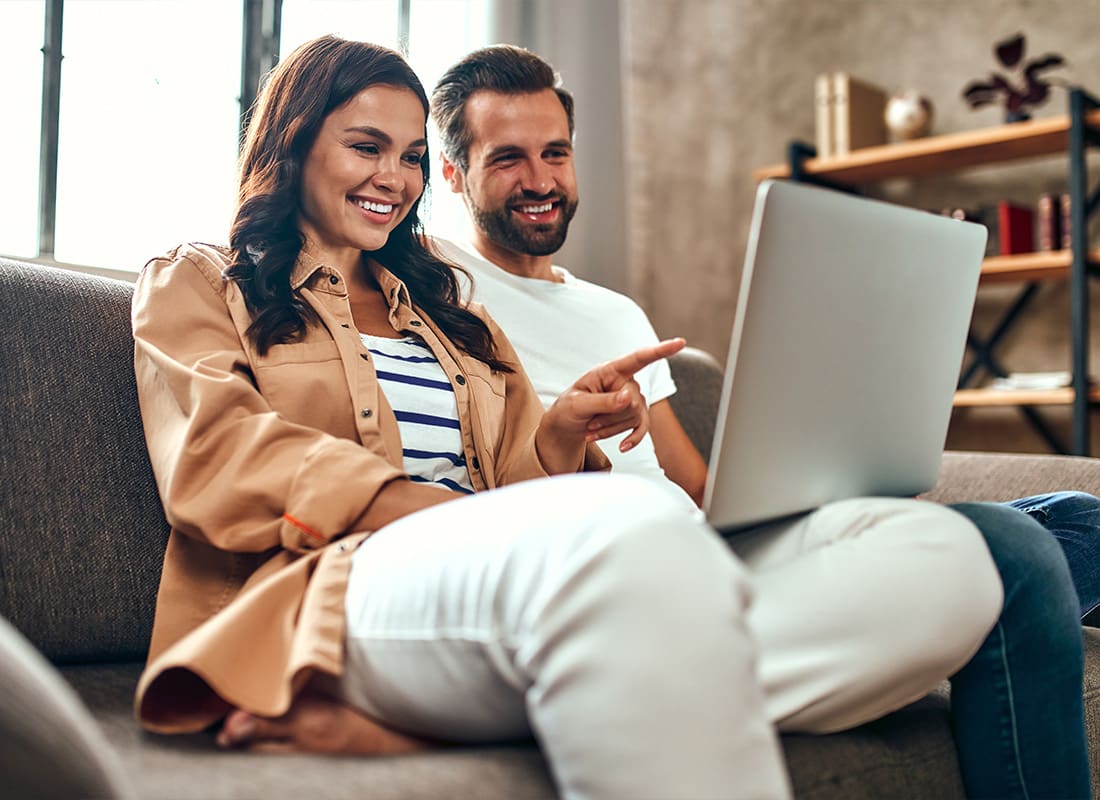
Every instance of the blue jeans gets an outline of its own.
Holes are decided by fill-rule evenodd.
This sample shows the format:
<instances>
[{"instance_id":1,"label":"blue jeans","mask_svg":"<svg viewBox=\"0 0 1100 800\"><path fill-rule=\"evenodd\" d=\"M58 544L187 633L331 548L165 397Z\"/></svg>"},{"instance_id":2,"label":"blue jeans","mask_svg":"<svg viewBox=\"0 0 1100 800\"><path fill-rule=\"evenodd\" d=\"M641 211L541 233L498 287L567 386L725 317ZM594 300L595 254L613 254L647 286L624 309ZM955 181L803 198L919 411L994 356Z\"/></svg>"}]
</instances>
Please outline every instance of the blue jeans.
<instances>
[{"instance_id":1,"label":"blue jeans","mask_svg":"<svg viewBox=\"0 0 1100 800\"><path fill-rule=\"evenodd\" d=\"M1022 498L1006 504L1023 511L1031 516L1051 532L1062 546L1079 600L1081 617L1100 607L1100 498L1081 492L1065 491Z\"/></svg>"},{"instance_id":2,"label":"blue jeans","mask_svg":"<svg viewBox=\"0 0 1100 800\"><path fill-rule=\"evenodd\" d=\"M1083 706L1083 645L1080 622L1081 607L1073 583L1074 574L1059 543L1069 533L1084 551L1088 539L1096 539L1094 566L1100 565L1100 535L1085 536L1084 528L1100 533L1100 500L1071 493L1019 500L1011 504L967 503L952 505L980 528L1002 577L1005 599L1001 617L971 661L953 677L951 714L965 789L970 798L1091 798ZM1086 515L1081 512L1086 503L1093 509Z\"/></svg>"}]
</instances>

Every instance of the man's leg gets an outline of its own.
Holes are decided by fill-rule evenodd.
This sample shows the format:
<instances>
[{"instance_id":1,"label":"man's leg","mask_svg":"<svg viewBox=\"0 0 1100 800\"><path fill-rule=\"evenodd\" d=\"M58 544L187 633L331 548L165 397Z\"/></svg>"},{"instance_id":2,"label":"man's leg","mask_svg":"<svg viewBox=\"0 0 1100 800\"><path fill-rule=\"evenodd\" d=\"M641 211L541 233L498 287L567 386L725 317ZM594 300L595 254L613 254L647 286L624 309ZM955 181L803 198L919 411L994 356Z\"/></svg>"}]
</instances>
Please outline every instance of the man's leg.
<instances>
[{"instance_id":1,"label":"man's leg","mask_svg":"<svg viewBox=\"0 0 1100 800\"><path fill-rule=\"evenodd\" d=\"M845 729L879 717L925 695L970 660L997 620L1003 598L995 565L979 532L965 517L941 505L914 499L864 498L831 503L795 521L732 536L729 544L751 569L756 596L748 617L759 646L759 672L772 721L783 731L826 732Z\"/></svg>"},{"instance_id":2,"label":"man's leg","mask_svg":"<svg viewBox=\"0 0 1100 800\"><path fill-rule=\"evenodd\" d=\"M1065 558L1054 539L1033 519L1001 504L966 503L952 506L979 526L1001 575L1005 598L1000 619L972 660L952 678L952 719L968 798L1089 798L1090 782L1082 696L1083 649L1078 604Z\"/></svg>"},{"instance_id":3,"label":"man's leg","mask_svg":"<svg viewBox=\"0 0 1100 800\"><path fill-rule=\"evenodd\" d=\"M1100 498L1087 493L1067 491L1032 496L1018 499L1006 504L1027 513L1053 534L1062 546L1078 597L1082 617L1100 606Z\"/></svg>"}]
</instances>

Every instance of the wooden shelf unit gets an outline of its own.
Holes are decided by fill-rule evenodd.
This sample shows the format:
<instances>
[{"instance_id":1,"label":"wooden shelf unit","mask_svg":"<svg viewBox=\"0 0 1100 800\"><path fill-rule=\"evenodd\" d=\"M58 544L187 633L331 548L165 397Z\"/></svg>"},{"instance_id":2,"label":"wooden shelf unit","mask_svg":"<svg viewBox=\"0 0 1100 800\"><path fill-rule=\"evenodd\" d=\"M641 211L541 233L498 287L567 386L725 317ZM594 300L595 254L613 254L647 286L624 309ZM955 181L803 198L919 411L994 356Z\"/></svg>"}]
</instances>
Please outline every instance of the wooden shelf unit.
<instances>
[{"instance_id":1,"label":"wooden shelf unit","mask_svg":"<svg viewBox=\"0 0 1100 800\"><path fill-rule=\"evenodd\" d=\"M959 388L955 400L956 407L1017 406L1056 452L1090 455L1089 405L1100 402L1100 388L1090 386L1088 373L1089 305L1088 276L1100 267L1100 249L1089 249L1088 216L1100 206L1100 189L1089 195L1086 155L1088 146L1100 146L1100 101L1078 88L1070 89L1067 115L865 148L835 157L816 158L812 145L792 141L787 163L754 170L754 181L785 178L842 189L898 178L916 178L1032 158L1055 156L1066 158L1071 207L1072 244L1070 249L986 258L982 267L981 285L1008 283L1025 284L1017 300L986 343L970 336L976 362L965 372L963 380L981 366L991 371L1001 369L991 353L999 338L1034 295L1038 282L1058 279L1070 281L1069 327L1072 386L1042 391L1010 391L981 388ZM1072 446L1064 447L1047 427L1035 407L1072 405Z\"/></svg>"}]
</instances>

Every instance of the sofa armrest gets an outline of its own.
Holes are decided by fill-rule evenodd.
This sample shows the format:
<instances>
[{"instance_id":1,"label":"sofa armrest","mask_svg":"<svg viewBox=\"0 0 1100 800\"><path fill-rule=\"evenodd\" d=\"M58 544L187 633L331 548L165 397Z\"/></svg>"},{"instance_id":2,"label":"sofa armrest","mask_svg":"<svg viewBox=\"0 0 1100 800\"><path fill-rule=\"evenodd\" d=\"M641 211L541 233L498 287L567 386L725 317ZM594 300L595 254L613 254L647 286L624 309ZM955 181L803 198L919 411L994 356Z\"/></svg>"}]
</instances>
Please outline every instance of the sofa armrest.
<instances>
[{"instance_id":1,"label":"sofa armrest","mask_svg":"<svg viewBox=\"0 0 1100 800\"><path fill-rule=\"evenodd\" d=\"M1062 490L1075 490L1100 495L1100 459L1070 456L969 452L950 452L945 452L937 485L924 496L935 501L946 503L969 501L1003 501L1029 495Z\"/></svg>"}]
</instances>

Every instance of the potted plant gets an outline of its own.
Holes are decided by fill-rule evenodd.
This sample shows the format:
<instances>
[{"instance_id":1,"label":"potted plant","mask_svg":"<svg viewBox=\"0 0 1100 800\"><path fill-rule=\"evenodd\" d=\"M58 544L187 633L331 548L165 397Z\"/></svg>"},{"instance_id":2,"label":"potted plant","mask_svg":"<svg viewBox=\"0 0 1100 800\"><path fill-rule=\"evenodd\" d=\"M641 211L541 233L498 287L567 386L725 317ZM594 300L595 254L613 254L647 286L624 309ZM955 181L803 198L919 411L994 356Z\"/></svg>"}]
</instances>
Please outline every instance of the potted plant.
<instances>
[{"instance_id":1,"label":"potted plant","mask_svg":"<svg viewBox=\"0 0 1100 800\"><path fill-rule=\"evenodd\" d=\"M1049 99L1050 87L1057 84L1040 73L1067 64L1061 55L1049 53L1025 62L1026 39L1023 33L1019 33L995 45L994 52L998 62L1007 70L1015 70L1020 73L1014 79L999 72L992 73L989 79L973 81L963 89L963 97L972 109L992 104L1002 97L1006 123L1028 120L1031 116L1027 109L1041 105Z\"/></svg>"}]
</instances>

